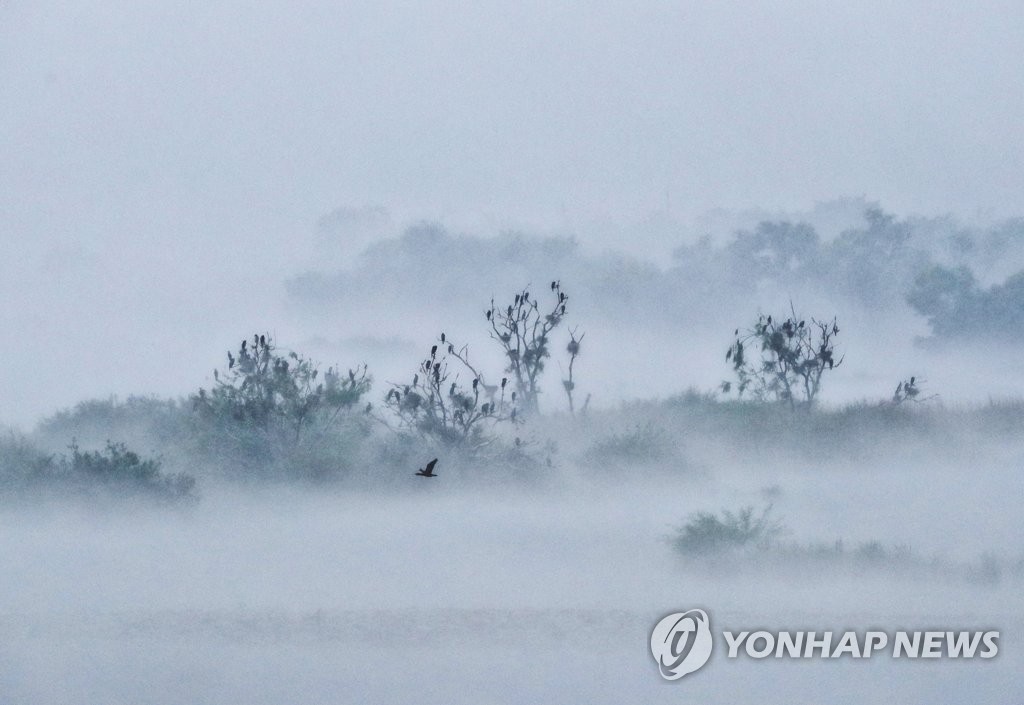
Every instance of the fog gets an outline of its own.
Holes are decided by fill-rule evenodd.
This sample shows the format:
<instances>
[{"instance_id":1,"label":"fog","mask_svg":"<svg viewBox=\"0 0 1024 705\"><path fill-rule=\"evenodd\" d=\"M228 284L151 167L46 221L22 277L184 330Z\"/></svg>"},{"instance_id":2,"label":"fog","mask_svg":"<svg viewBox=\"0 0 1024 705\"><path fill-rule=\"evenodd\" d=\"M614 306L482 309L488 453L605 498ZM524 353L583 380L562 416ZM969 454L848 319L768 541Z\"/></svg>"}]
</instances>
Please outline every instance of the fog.
<instances>
[{"instance_id":1,"label":"fog","mask_svg":"<svg viewBox=\"0 0 1024 705\"><path fill-rule=\"evenodd\" d=\"M1015 3L606 3L215 3L203 7L161 2L4 2L0 12L0 439L0 702L661 702L800 702L827 692L830 702L1021 700L1024 552L1019 526L1024 324L1024 57L1024 9ZM1000 630L1000 656L989 660L728 660L719 644L709 666L675 684L662 682L648 646L652 626L665 614L702 606L720 629ZM772 344L767 316L835 328L835 351L808 337L821 394L800 400L733 356L741 339L752 359ZM537 391L522 382L495 323L527 290L553 325ZM436 373L443 422L409 401ZM436 456L438 478L413 476Z\"/></svg>"},{"instance_id":2,"label":"fog","mask_svg":"<svg viewBox=\"0 0 1024 705\"><path fill-rule=\"evenodd\" d=\"M576 235L589 248L611 247L662 259L685 239L701 236L704 214L715 209L798 213L835 197L865 195L901 215L957 213L966 218L1018 216L1023 157L1020 127L1022 63L1012 48L1021 42L1024 15L1015 4L860 3L839 8L787 2L759 9L744 3L562 5L444 4L221 3L200 9L171 3L42 4L5 3L0 24L0 242L3 248L3 327L19 338L11 362L60 377L65 394L45 393L6 375L0 393L17 408L0 413L7 424L87 396L148 391L186 393L193 384L170 363L187 354L190 369L224 348L223 337L256 325L290 334L289 317L274 310L277 284L323 254L312 248L321 218L338 209L385 208L396 230L422 219L489 235L509 228ZM96 329L108 331L117 338L118 362ZM165 343L170 332L182 343L172 349ZM62 335L78 345L54 345Z\"/></svg>"},{"instance_id":3,"label":"fog","mask_svg":"<svg viewBox=\"0 0 1024 705\"><path fill-rule=\"evenodd\" d=\"M1005 518L1016 515L1021 482L1016 466L966 461L911 467L861 462L845 469L812 466L754 474L722 462L705 468L715 478L677 478L652 484L631 474L624 488L608 477L540 491L458 492L440 485L383 495L270 492L243 497L219 487L191 512L104 514L33 507L3 514L3 550L10 567L2 584L4 606L3 689L10 702L161 702L241 700L263 703L295 701L502 702L522 699L675 702L683 693L660 682L646 649L647 628L667 610L707 604L719 626L794 628L1001 628L1003 649L993 662L727 662L720 654L684 694L713 701L788 702L827 687L832 703L879 698L1002 701L1020 696L1020 578L981 583L941 569L918 576L883 566L854 571L717 570L675 556L662 539L688 511L758 500L762 481L783 487L775 507L799 539L882 539L910 543L919 555L975 561L982 550L1023 554L1019 533Z\"/></svg>"}]
</instances>

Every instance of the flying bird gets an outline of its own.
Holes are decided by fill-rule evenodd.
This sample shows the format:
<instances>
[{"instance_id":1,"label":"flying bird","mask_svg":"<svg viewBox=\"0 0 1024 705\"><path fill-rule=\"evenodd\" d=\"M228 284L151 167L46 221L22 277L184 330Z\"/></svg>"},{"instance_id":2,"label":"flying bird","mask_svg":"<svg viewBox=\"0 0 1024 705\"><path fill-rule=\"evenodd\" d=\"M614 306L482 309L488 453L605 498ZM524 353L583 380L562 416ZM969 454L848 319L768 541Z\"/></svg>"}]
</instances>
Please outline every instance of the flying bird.
<instances>
[{"instance_id":1,"label":"flying bird","mask_svg":"<svg viewBox=\"0 0 1024 705\"><path fill-rule=\"evenodd\" d=\"M420 468L418 472L414 474L418 476L429 477L436 477L438 476L432 472L438 461L438 459L436 458L427 463L426 468Z\"/></svg>"}]
</instances>

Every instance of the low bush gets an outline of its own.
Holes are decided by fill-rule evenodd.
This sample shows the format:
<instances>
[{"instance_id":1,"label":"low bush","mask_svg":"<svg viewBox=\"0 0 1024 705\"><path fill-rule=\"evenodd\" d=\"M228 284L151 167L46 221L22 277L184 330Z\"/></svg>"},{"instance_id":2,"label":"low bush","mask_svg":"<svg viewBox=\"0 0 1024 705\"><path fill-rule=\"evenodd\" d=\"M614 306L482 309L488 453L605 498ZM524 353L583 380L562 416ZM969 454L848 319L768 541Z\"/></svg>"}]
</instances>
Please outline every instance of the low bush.
<instances>
[{"instance_id":1,"label":"low bush","mask_svg":"<svg viewBox=\"0 0 1024 705\"><path fill-rule=\"evenodd\" d=\"M589 463L605 466L610 466L628 463L648 463L669 460L679 456L679 447L672 434L664 428L650 421L642 424L637 424L632 430L608 436L597 441L585 452L585 459Z\"/></svg>"},{"instance_id":2,"label":"low bush","mask_svg":"<svg viewBox=\"0 0 1024 705\"><path fill-rule=\"evenodd\" d=\"M54 477L66 481L70 486L86 491L101 487L116 492L140 492L161 498L175 500L194 496L195 478L184 473L170 475L162 473L160 460L152 458L144 459L124 444L108 441L104 449L97 451L83 451L73 441L70 456L63 456L57 466Z\"/></svg>"},{"instance_id":3,"label":"low bush","mask_svg":"<svg viewBox=\"0 0 1024 705\"><path fill-rule=\"evenodd\" d=\"M720 516L707 512L695 513L683 526L679 527L671 540L673 545L678 551L688 554L711 554L753 545L764 548L782 531L782 526L770 519L771 505L767 505L757 516L752 506L745 507L734 513L725 509Z\"/></svg>"},{"instance_id":4,"label":"low bush","mask_svg":"<svg viewBox=\"0 0 1024 705\"><path fill-rule=\"evenodd\" d=\"M280 351L269 336L264 334L242 341L236 354L227 353L227 370L214 370L215 385L208 391L202 388L190 398L194 412L190 436L192 452L204 459L247 475L268 473L321 479L345 470L358 450L358 442L367 435L369 423L363 414L355 413L372 382L365 366L343 372L331 367L322 376L317 365L296 353Z\"/></svg>"},{"instance_id":5,"label":"low bush","mask_svg":"<svg viewBox=\"0 0 1024 705\"><path fill-rule=\"evenodd\" d=\"M153 499L171 501L191 500L195 498L195 478L189 475L163 473L160 459L142 457L122 443L107 442L101 451L84 451L73 441L68 455L56 456L42 452L21 436L10 435L0 443L0 487L6 496L21 496L32 493L46 492L66 496L89 496L100 494L110 497L143 496Z\"/></svg>"}]
</instances>

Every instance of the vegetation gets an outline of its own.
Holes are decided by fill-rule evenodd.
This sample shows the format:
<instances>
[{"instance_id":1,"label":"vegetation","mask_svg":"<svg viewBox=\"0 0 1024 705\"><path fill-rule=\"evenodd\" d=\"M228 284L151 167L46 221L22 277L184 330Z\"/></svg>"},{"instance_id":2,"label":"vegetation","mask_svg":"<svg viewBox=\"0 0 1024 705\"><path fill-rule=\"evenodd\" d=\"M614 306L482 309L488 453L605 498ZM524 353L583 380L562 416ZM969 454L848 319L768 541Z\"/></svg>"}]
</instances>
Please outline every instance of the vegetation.
<instances>
[{"instance_id":1,"label":"vegetation","mask_svg":"<svg viewBox=\"0 0 1024 705\"><path fill-rule=\"evenodd\" d=\"M1004 282L985 289L980 286L969 268L962 267L953 268L935 266L918 275L906 299L916 311L926 317L934 335L941 339L973 340L979 338L996 338L1018 342L1024 334L1024 272L1019 272L1007 278Z\"/></svg>"},{"instance_id":2,"label":"vegetation","mask_svg":"<svg viewBox=\"0 0 1024 705\"><path fill-rule=\"evenodd\" d=\"M62 457L58 469L58 476L64 478L69 482L87 489L100 485L121 490L145 492L162 498L173 499L185 498L192 495L195 487L195 478L185 474L166 475L161 472L161 462L155 458L144 459L124 444L108 441L102 451L82 451L74 441L70 447L71 457Z\"/></svg>"},{"instance_id":3,"label":"vegetation","mask_svg":"<svg viewBox=\"0 0 1024 705\"><path fill-rule=\"evenodd\" d=\"M732 312L748 305L753 291L775 292L815 300L823 296L864 312L883 310L926 316L936 339L1020 340L1022 325L1010 326L1020 308L1020 272L1024 271L1024 219L1018 217L975 227L945 216L899 218L865 199L847 199L821 204L809 213L766 217L759 222L746 217L710 228L716 233L676 249L669 267L659 268L633 256L609 254L593 255L569 237L534 237L508 232L492 238L457 235L432 224L418 224L396 238L382 240L368 250L355 267L336 272L311 272L289 280L288 295L299 304L333 312L343 306L370 309L379 304L378 282L389 282L389 305L418 314L428 301L421 274L430 270L433 291L445 291L453 317L476 316L479 292L512 290L542 271L556 271L612 323L630 324L641 310L646 324L684 326L707 322L707 301ZM678 227L664 232L665 237L678 237ZM952 305L937 309L935 304L945 299Z\"/></svg>"},{"instance_id":4,"label":"vegetation","mask_svg":"<svg viewBox=\"0 0 1024 705\"><path fill-rule=\"evenodd\" d=\"M676 550L686 554L708 554L753 545L764 547L782 531L781 525L769 519L771 505L767 505L756 517L754 507L745 507L734 513L725 509L720 516L706 512L700 512L691 516L687 523L678 528L671 540Z\"/></svg>"},{"instance_id":5,"label":"vegetation","mask_svg":"<svg viewBox=\"0 0 1024 705\"><path fill-rule=\"evenodd\" d=\"M568 296L562 289L559 281L551 281L550 288L552 301L542 310L536 297L531 297L529 289L525 288L515 295L513 301L504 307L496 305L493 299L485 315L491 329L490 335L501 347L507 362L506 371L512 379L524 410L530 413L539 413L540 377L550 353L551 334L562 322L567 312ZM572 363L579 351L579 342L574 335L568 349ZM570 392L574 385L570 379L565 388Z\"/></svg>"},{"instance_id":6,"label":"vegetation","mask_svg":"<svg viewBox=\"0 0 1024 705\"><path fill-rule=\"evenodd\" d=\"M315 467L317 463L333 466L338 457L317 457L316 450L323 448L328 438L340 434L353 438L353 426L359 426L350 413L369 390L372 382L365 366L342 373L332 367L322 376L316 365L294 352L282 353L266 334L242 341L236 354L227 353L227 371L214 370L215 385L209 392L202 388L190 399L195 413L200 452L264 469L286 465L292 473L320 475L324 471Z\"/></svg>"},{"instance_id":7,"label":"vegetation","mask_svg":"<svg viewBox=\"0 0 1024 705\"><path fill-rule=\"evenodd\" d=\"M636 424L632 430L621 433L614 433L595 442L587 451L585 455L587 462L607 467L633 463L645 463L671 460L679 457L679 448L668 428L650 421Z\"/></svg>"},{"instance_id":8,"label":"vegetation","mask_svg":"<svg viewBox=\"0 0 1024 705\"><path fill-rule=\"evenodd\" d=\"M563 387L566 393L568 401L570 414L575 416L576 411L574 401L574 392L576 388L576 384L574 380L574 366L576 361L580 354L582 341L586 333L582 333L577 336L578 328L574 328L569 331L571 341L567 344L566 351L569 356L568 370L568 374L567 378L563 380ZM581 411L585 412L589 402L590 396L588 395Z\"/></svg>"},{"instance_id":9,"label":"vegetation","mask_svg":"<svg viewBox=\"0 0 1024 705\"><path fill-rule=\"evenodd\" d=\"M385 405L398 420L400 430L413 432L422 438L432 440L449 447L465 446L477 449L494 441L484 433L484 428L504 421L515 422L517 413L517 392L508 389L508 378L503 377L499 383L487 385L483 375L469 360L468 346L457 347L442 332L408 384L392 384L385 398Z\"/></svg>"},{"instance_id":10,"label":"vegetation","mask_svg":"<svg viewBox=\"0 0 1024 705\"><path fill-rule=\"evenodd\" d=\"M143 458L124 444L108 441L102 450L84 452L74 440L69 448L70 454L57 456L42 452L23 437L10 435L0 442L0 488L5 494L18 496L46 491L66 496L92 496L99 493L109 497L141 496L164 501L178 501L195 499L195 477L183 473L169 474L163 472L160 459Z\"/></svg>"},{"instance_id":11,"label":"vegetation","mask_svg":"<svg viewBox=\"0 0 1024 705\"><path fill-rule=\"evenodd\" d=\"M742 335L736 330L737 339L727 350L726 360L731 361L738 380L737 391L741 397L747 390L758 400L771 400L786 403L794 410L799 403L809 407L814 401L820 389L823 374L843 364L843 357L837 357L834 340L840 330L834 317L831 321L803 320L794 312L784 320L761 314L753 327ZM726 393L732 387L728 381L721 386Z\"/></svg>"},{"instance_id":12,"label":"vegetation","mask_svg":"<svg viewBox=\"0 0 1024 705\"><path fill-rule=\"evenodd\" d=\"M569 298L557 280L550 283L551 302L543 308L527 287L515 294L511 303L501 307L492 299L485 313L490 336L499 346L505 363L504 377L488 376L470 359L468 345L455 343L444 332L437 338L409 381L402 383L391 383L384 399L385 406L397 422L397 430L451 449L460 448L476 452L500 440L493 432L503 423L511 427L523 421L523 417L539 415L540 380L547 360L551 355L552 334L566 316ZM562 382L569 401L570 412L574 414L574 369L583 335L572 329L566 351L569 356L569 377ZM516 454L522 454L523 442L517 435L515 442ZM387 419L380 418L384 424L390 426Z\"/></svg>"}]
</instances>

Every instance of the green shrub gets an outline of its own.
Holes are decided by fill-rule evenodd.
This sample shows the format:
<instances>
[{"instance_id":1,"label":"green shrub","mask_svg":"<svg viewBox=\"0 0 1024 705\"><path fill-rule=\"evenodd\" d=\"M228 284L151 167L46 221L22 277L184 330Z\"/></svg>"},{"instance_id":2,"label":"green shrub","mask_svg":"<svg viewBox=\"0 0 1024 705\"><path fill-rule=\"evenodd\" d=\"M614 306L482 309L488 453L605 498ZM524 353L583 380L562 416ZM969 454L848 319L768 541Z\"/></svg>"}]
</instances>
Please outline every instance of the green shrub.
<instances>
[{"instance_id":1,"label":"green shrub","mask_svg":"<svg viewBox=\"0 0 1024 705\"><path fill-rule=\"evenodd\" d=\"M673 458L678 455L679 448L672 435L665 429L650 422L638 424L630 431L611 435L596 442L586 452L586 461L602 465L636 462L654 462Z\"/></svg>"},{"instance_id":2,"label":"green shrub","mask_svg":"<svg viewBox=\"0 0 1024 705\"><path fill-rule=\"evenodd\" d=\"M72 485L85 489L102 486L115 490L140 491L168 499L179 499L192 496L195 488L195 478L186 474L165 475L161 471L161 461L152 458L144 459L124 444L108 441L102 451L82 451L74 441L70 447L71 457L62 457L56 475L65 479Z\"/></svg>"},{"instance_id":3,"label":"green shrub","mask_svg":"<svg viewBox=\"0 0 1024 705\"><path fill-rule=\"evenodd\" d=\"M34 435L49 448L64 448L69 438L76 438L86 445L99 445L109 438L143 439L147 445L165 451L180 448L190 430L188 406L176 400L144 396L129 396L125 401L112 396L107 399L82 401L69 409L61 410L40 422Z\"/></svg>"},{"instance_id":4,"label":"green shrub","mask_svg":"<svg viewBox=\"0 0 1024 705\"><path fill-rule=\"evenodd\" d=\"M336 469L339 461L339 448L365 435L366 422L350 413L369 390L372 382L365 366L343 373L331 367L323 376L315 364L294 352L281 354L268 335L254 335L252 341L242 340L236 356L229 352L227 371L214 370L215 386L210 390L200 389L191 399L194 411L194 429L196 450L207 458L231 464L246 471L275 469L321 477Z\"/></svg>"},{"instance_id":5,"label":"green shrub","mask_svg":"<svg viewBox=\"0 0 1024 705\"><path fill-rule=\"evenodd\" d=\"M726 510L720 516L707 512L700 512L693 515L686 524L678 528L671 540L673 545L678 551L688 554L710 554L752 545L764 547L783 530L781 525L769 519L771 504L763 510L759 516L755 516L753 507L745 507L736 513Z\"/></svg>"},{"instance_id":6,"label":"green shrub","mask_svg":"<svg viewBox=\"0 0 1024 705\"><path fill-rule=\"evenodd\" d=\"M22 437L12 435L0 442L0 487L6 495L22 496L33 493L48 492L70 496L90 496L100 493L110 496L139 495L161 500L183 500L195 498L195 480L191 475L162 473L159 459L144 459L122 443L107 442L102 451L83 451L74 440L69 455L54 456L42 452Z\"/></svg>"},{"instance_id":7,"label":"green shrub","mask_svg":"<svg viewBox=\"0 0 1024 705\"><path fill-rule=\"evenodd\" d=\"M0 489L7 492L20 490L37 479L54 474L55 462L53 456L45 453L29 442L25 437L9 431L0 441Z\"/></svg>"}]
</instances>

